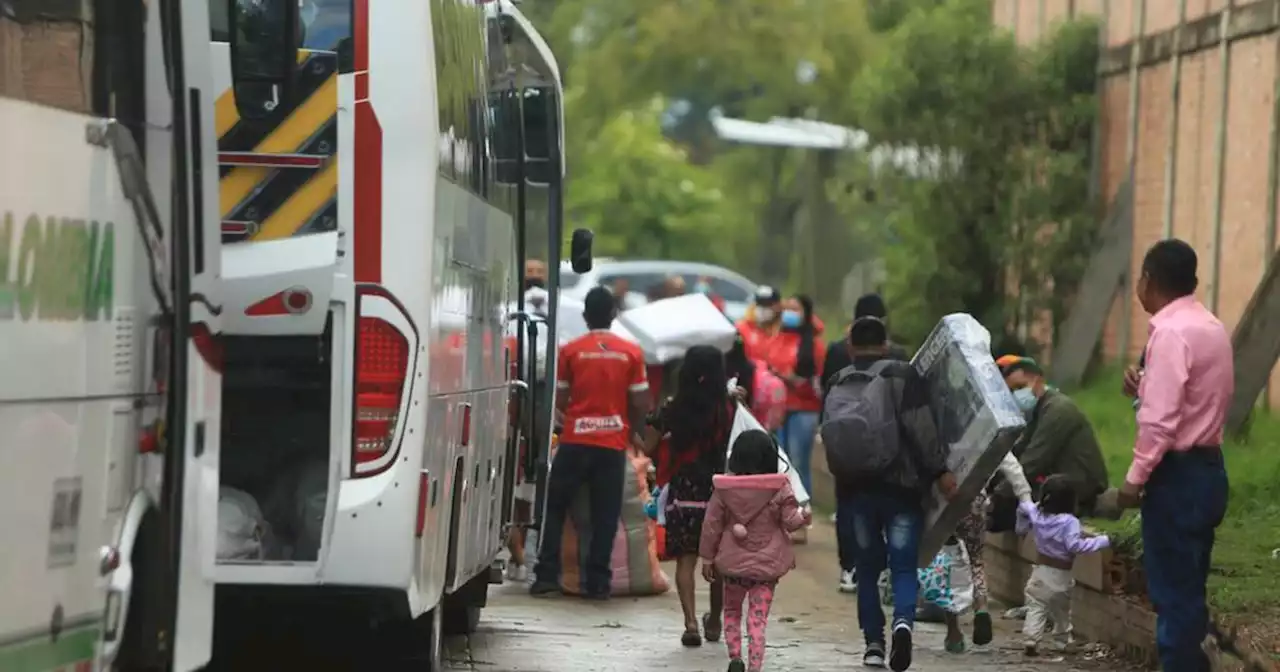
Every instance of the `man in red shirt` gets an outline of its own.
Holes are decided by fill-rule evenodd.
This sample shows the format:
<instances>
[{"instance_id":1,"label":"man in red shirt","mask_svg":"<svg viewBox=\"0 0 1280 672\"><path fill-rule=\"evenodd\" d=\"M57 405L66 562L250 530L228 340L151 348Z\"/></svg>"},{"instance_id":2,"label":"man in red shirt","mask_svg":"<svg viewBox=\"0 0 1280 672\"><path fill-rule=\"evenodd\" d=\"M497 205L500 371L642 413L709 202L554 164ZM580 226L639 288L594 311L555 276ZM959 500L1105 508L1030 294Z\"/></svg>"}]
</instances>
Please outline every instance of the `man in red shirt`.
<instances>
[{"instance_id":1,"label":"man in red shirt","mask_svg":"<svg viewBox=\"0 0 1280 672\"><path fill-rule=\"evenodd\" d=\"M583 315L590 332L562 346L559 357L556 408L563 416L563 427L547 485L546 509L534 582L530 591L534 596L560 593L561 539L566 516L580 487L588 487L591 533L584 576L583 596L592 599L608 599L612 576L610 564L614 539L622 507L622 490L629 446L649 409L648 384L643 353L639 346L612 333L609 328L617 312L615 299L608 289L597 286L586 295Z\"/></svg>"}]
</instances>

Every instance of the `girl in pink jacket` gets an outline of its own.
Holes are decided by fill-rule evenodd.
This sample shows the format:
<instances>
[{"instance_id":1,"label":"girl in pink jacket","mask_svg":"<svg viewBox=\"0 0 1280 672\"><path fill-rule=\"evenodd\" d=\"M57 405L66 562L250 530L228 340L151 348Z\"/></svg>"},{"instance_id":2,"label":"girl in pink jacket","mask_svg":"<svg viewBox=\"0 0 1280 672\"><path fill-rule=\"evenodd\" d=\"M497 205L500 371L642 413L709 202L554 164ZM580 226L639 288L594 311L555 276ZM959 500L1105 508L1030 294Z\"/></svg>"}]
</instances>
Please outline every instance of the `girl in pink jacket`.
<instances>
[{"instance_id":1,"label":"girl in pink jacket","mask_svg":"<svg viewBox=\"0 0 1280 672\"><path fill-rule=\"evenodd\" d=\"M772 437L764 431L750 430L742 433L734 442L727 466L731 474L714 476L714 492L708 504L701 533L699 555L702 559L703 577L709 581L724 579L724 634L730 660L729 672L758 672L763 669L767 620L777 581L796 565L789 534L808 525L811 516L800 508L786 475L777 473L778 449ZM748 665L742 661L742 613L744 600L748 603L747 630L749 641Z\"/></svg>"}]
</instances>

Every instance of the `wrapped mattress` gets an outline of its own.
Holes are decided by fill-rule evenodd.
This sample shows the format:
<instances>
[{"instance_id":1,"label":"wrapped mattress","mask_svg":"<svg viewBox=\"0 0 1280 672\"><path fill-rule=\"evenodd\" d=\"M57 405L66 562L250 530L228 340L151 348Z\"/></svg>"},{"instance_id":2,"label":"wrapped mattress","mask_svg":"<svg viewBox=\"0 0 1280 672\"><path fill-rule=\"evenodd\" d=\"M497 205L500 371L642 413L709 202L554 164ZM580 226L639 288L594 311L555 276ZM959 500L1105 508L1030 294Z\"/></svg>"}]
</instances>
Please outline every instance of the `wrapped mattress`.
<instances>
[{"instance_id":1,"label":"wrapped mattress","mask_svg":"<svg viewBox=\"0 0 1280 672\"><path fill-rule=\"evenodd\" d=\"M612 596L635 596L656 595L668 592L669 582L659 564L656 528L656 522L647 515L646 508L651 496L647 486L647 475L650 462L647 458L632 454L624 475L623 506L614 541L611 563L612 573ZM561 588L568 594L580 594L582 590L582 573L590 541L588 497L585 489L580 491L566 520L561 544L562 564ZM574 521L583 521L584 534L579 534Z\"/></svg>"},{"instance_id":2,"label":"wrapped mattress","mask_svg":"<svg viewBox=\"0 0 1280 672\"><path fill-rule=\"evenodd\" d=\"M957 480L960 494L949 503L934 491L935 503L926 514L924 531L919 550L919 567L928 567L971 507L972 501L985 486L1025 425L1024 417L1014 401L991 355L989 332L969 314L956 313L944 317L934 329L912 360L912 365L930 382L931 404L941 440L950 446L949 467Z\"/></svg>"}]
</instances>

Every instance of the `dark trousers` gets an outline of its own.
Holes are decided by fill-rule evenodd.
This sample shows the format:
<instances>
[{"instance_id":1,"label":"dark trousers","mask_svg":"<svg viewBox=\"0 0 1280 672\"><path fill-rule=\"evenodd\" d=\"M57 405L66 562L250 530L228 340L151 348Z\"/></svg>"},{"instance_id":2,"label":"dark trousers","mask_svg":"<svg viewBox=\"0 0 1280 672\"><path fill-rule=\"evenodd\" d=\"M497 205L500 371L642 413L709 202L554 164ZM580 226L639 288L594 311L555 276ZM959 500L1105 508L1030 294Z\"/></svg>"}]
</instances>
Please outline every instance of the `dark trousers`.
<instances>
[{"instance_id":1,"label":"dark trousers","mask_svg":"<svg viewBox=\"0 0 1280 672\"><path fill-rule=\"evenodd\" d=\"M1149 595L1157 613L1157 643L1163 672L1208 672L1211 664L1200 646L1207 633L1209 617L1206 601L1206 590L1216 529L1224 518L1228 495L1228 481L1221 450L1212 448L1197 448L1190 451L1166 453L1146 484L1141 510L1144 566L1147 574Z\"/></svg>"},{"instance_id":2,"label":"dark trousers","mask_svg":"<svg viewBox=\"0 0 1280 672\"><path fill-rule=\"evenodd\" d=\"M546 493L546 511L539 546L539 555L535 575L539 582L559 582L561 574L561 544L566 517L580 489L585 486L588 490L590 515L590 535L582 591L592 594L609 594L612 576L610 564L613 545L622 510L622 491L626 462L626 451L587 445L565 444L558 447L552 462ZM583 528L578 527L579 534L585 536Z\"/></svg>"},{"instance_id":3,"label":"dark trousers","mask_svg":"<svg viewBox=\"0 0 1280 672\"><path fill-rule=\"evenodd\" d=\"M879 595L878 580L885 568L889 569L893 599L893 625L903 623L909 626L914 623L918 589L917 557L920 539L923 529L923 514L919 506L910 503L897 495L865 491L838 501L837 526L844 528L842 535L845 544L852 540L852 548L846 547L841 554L854 553L858 592L857 596L859 624L868 643L885 641L885 618Z\"/></svg>"}]
</instances>

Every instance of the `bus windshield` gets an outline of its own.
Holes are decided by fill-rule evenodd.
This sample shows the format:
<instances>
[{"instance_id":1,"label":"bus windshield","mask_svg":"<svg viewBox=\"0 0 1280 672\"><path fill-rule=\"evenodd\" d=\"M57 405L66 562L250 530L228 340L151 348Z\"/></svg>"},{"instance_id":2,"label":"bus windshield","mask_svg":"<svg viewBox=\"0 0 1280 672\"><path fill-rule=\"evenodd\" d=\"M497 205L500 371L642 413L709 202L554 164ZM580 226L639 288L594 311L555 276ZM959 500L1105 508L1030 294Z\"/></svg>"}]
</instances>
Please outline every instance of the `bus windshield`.
<instances>
[{"instance_id":1,"label":"bus windshield","mask_svg":"<svg viewBox=\"0 0 1280 672\"><path fill-rule=\"evenodd\" d=\"M351 37L352 15L352 3L348 0L302 0L299 5L299 15L302 37L300 48L321 51L337 51L341 42ZM218 42L230 42L230 30L229 3L225 0L210 0L209 7L212 40Z\"/></svg>"}]
</instances>

